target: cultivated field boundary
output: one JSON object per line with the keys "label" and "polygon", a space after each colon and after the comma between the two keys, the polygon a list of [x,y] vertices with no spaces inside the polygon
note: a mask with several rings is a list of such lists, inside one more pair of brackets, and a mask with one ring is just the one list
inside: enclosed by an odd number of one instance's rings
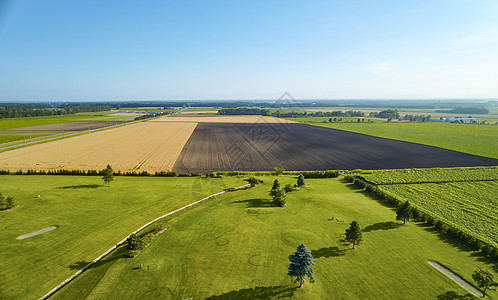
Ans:
{"label": "cultivated field boundary", "polygon": [[482,299],[483,295],[483,294],[480,290],[470,283],[457,274],[447,268],[436,261],[431,260],[427,262],[436,269],[442,273],[462,287],[474,295]]}
{"label": "cultivated field boundary", "polygon": [[43,296],[38,299],[42,300],[47,299],[67,284],[73,280],[82,273],[98,262],[103,258],[114,251],[120,246],[125,243],[129,236],[137,233],[155,222],[172,215],[185,209],[193,206],[197,204],[219,195],[251,186],[247,184],[238,187],[229,189],[213,194],[202,199],[185,206],[166,214],[159,217],[143,225],[128,235],[116,244],[82,268],[47,293]]}

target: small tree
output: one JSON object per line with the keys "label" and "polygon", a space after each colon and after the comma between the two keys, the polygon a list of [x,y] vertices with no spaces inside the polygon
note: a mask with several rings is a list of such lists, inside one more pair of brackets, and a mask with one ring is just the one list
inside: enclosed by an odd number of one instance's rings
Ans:
{"label": "small tree", "polygon": [[7,203],[3,195],[2,194],[1,192],[0,195],[0,208],[1,210],[6,209],[7,209],[6,206],[7,208]]}
{"label": "small tree", "polygon": [[102,172],[103,177],[102,178],[106,184],[107,183],[109,187],[112,180],[113,182],[114,172],[111,166],[109,165],[107,165],[106,169],[103,169]]}
{"label": "small tree", "polygon": [[131,234],[127,239],[128,249],[131,250],[141,250],[142,248],[142,244],[140,238],[135,234]]}
{"label": "small tree", "polygon": [[486,295],[486,291],[487,289],[495,291],[498,284],[494,280],[494,276],[488,271],[486,269],[478,268],[472,275],[473,280],[477,283],[477,286],[481,289],[483,293],[483,297],[487,296]]}
{"label": "small tree", "polygon": [[406,201],[404,204],[399,207],[398,208],[396,212],[397,216],[396,215],[396,220],[402,220],[406,225],[406,221],[410,219],[413,215],[413,212],[411,207],[409,201]]}
{"label": "small tree", "polygon": [[301,173],[298,177],[297,181],[297,185],[298,187],[302,187],[305,186],[305,180],[303,175]]}
{"label": "small tree", "polygon": [[6,200],[6,209],[10,209],[14,207],[15,206],[14,203],[13,197],[8,197]]}
{"label": "small tree", "polygon": [[247,181],[248,181],[251,187],[253,187],[262,182],[254,177],[250,177]]}
{"label": "small tree", "polygon": [[277,167],[275,167],[275,171],[277,175],[278,175],[282,174],[285,170],[285,169]]}
{"label": "small tree", "polygon": [[346,234],[345,232],[346,237],[345,239],[350,242],[353,243],[353,249],[355,249],[355,244],[359,245],[361,243],[362,239],[362,232],[358,222],[354,221],[350,223],[350,228],[346,230]]}
{"label": "small tree", "polygon": [[277,192],[278,189],[280,189],[280,184],[278,180],[279,179],[275,179],[273,183],[272,189],[271,190],[269,194],[270,194],[270,196],[274,197]]}
{"label": "small tree", "polygon": [[287,197],[285,189],[281,188],[278,188],[275,192],[274,196],[273,197],[273,201],[275,204],[276,205],[282,207],[286,205]]}
{"label": "small tree", "polygon": [[298,287],[302,287],[304,281],[304,277],[307,275],[311,283],[315,282],[313,274],[313,270],[311,266],[314,265],[312,253],[309,250],[304,244],[300,244],[297,248],[297,251],[293,254],[289,255],[290,264],[288,268],[288,274],[293,282],[299,282],[300,286]]}

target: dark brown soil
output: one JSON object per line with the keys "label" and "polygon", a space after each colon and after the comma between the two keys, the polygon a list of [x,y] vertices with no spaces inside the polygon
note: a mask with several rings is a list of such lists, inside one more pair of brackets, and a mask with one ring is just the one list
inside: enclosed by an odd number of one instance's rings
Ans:
{"label": "dark brown soil", "polygon": [[217,171],[268,171],[278,167],[290,170],[371,169],[387,169],[410,168],[486,166],[498,165],[497,160],[419,144],[381,138],[339,130],[302,124],[239,124],[199,123],[182,151],[173,168],[176,173],[191,173],[198,172],[202,174]]}
{"label": "dark brown soil", "polygon": [[19,131],[17,130],[28,131],[82,131],[101,128],[106,127],[113,126],[125,123],[127,122],[122,121],[115,121],[111,122],[107,121],[78,121],[74,122],[63,123],[53,124],[41,125],[22,127],[7,129],[5,130]]}

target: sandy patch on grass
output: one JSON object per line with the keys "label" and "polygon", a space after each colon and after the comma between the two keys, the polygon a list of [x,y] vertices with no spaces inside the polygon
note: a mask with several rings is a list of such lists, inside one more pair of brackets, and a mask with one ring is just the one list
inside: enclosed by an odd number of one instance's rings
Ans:
{"label": "sandy patch on grass", "polygon": [[483,294],[480,290],[457,274],[453,272],[439,263],[435,261],[428,261],[429,264],[448,277],[454,281],[459,285],[474,295],[481,298]]}
{"label": "sandy patch on grass", "polygon": [[51,231],[57,229],[57,226],[53,226],[49,227],[33,232],[27,234],[21,235],[15,238],[19,240],[24,239],[38,235]]}

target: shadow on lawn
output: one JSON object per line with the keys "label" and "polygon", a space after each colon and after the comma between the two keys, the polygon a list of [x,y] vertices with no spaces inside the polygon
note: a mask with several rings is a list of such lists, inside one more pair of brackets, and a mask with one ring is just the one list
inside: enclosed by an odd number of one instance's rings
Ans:
{"label": "shadow on lawn", "polygon": [[81,269],[90,263],[86,261],[79,261],[74,263],[70,265],[69,264],[69,268],[73,270],[77,270]]}
{"label": "shadow on lawn", "polygon": [[271,201],[271,200],[260,198],[256,198],[254,199],[242,200],[238,201],[234,201],[231,203],[246,203],[246,207],[274,207],[278,206]]}
{"label": "shadow on lawn", "polygon": [[[126,258],[127,247],[126,245],[122,245],[112,253],[107,256],[103,259],[89,267],[92,268],[97,268],[114,261],[120,258]],[[78,270],[83,268],[91,262],[89,262],[83,261],[79,261],[69,265],[69,269]]]}
{"label": "shadow on lawn", "polygon": [[456,300],[454,299],[463,300],[467,300],[476,299],[478,298],[469,293],[462,295],[459,294],[454,291],[448,291],[446,292],[441,294],[437,296],[437,299],[440,300]]}
{"label": "shadow on lawn", "polygon": [[368,232],[378,230],[385,230],[394,229],[402,226],[402,224],[396,222],[390,221],[386,221],[388,222],[380,222],[366,227],[361,231],[366,232]]}
{"label": "shadow on lawn", "polygon": [[81,189],[85,188],[88,189],[92,189],[102,187],[102,185],[92,184],[90,185],[80,185],[66,186],[56,188],[58,189]]}
{"label": "shadow on lawn", "polygon": [[348,250],[342,250],[338,248],[340,247],[330,247],[326,248],[322,248],[317,250],[311,250],[311,251],[313,258],[317,258],[326,257],[324,258],[335,257],[345,255],[345,252]]}
{"label": "shadow on lawn", "polygon": [[294,293],[294,290],[299,287],[279,286],[268,286],[270,287],[259,286],[259,287],[243,289],[231,291],[223,294],[211,296],[206,298],[211,300],[220,299],[268,299],[276,297],[292,297]]}

